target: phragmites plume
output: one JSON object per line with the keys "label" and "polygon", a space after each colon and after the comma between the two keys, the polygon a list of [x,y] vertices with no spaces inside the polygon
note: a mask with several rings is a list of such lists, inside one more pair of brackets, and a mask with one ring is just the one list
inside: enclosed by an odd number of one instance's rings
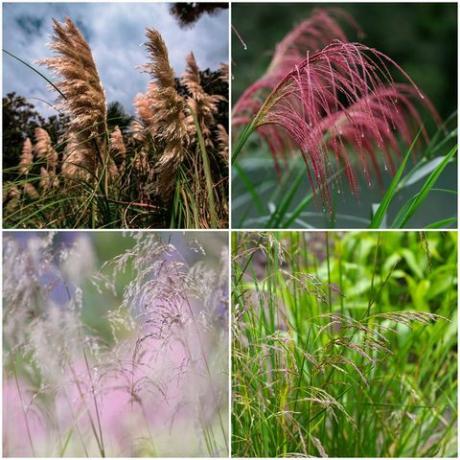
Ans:
{"label": "phragmites plume", "polygon": [[107,154],[107,143],[106,139],[107,123],[106,119],[107,111],[104,91],[99,76],[89,45],[71,19],[67,18],[63,24],[54,20],[54,35],[50,47],[58,55],[41,61],[41,64],[45,65],[61,78],[55,85],[60,92],[62,108],[70,117],[68,129],[68,137],[71,138],[72,148],[67,156],[67,161],[71,162],[74,168],[82,167],[84,171],[79,173],[80,176],[87,176],[87,172],[94,174],[99,163],[103,163]]}
{"label": "phragmites plume", "polygon": [[55,171],[57,165],[58,159],[58,155],[56,151],[53,147],[52,142],[48,133],[45,129],[38,127],[35,130],[35,140],[34,151],[37,157],[38,158],[46,161],[47,166],[51,171]]}
{"label": "phragmites plume", "polygon": [[[385,170],[395,171],[394,157],[401,155],[398,139],[402,138],[406,145],[410,145],[422,123],[416,104],[426,108],[436,122],[440,121],[435,109],[409,76],[397,63],[383,53],[359,43],[350,43],[336,20],[339,16],[360,31],[351,18],[339,10],[335,9],[331,11],[318,10],[313,13],[312,17],[295,28],[277,47],[270,65],[265,75],[246,90],[235,105],[233,116],[234,127],[249,123],[268,144],[278,169],[278,157],[295,150],[300,151],[306,164],[309,180],[314,190],[319,190],[324,201],[330,205],[329,180],[337,170],[343,169],[353,194],[358,194],[359,186],[356,170],[360,170],[370,187],[373,173],[381,181],[380,166],[383,162]],[[389,70],[400,73],[407,83],[396,84]],[[353,164],[349,151],[355,151],[359,167]],[[423,136],[426,142],[429,137],[422,126]],[[377,155],[383,154],[382,161]]]}
{"label": "phragmites plume", "polygon": [[94,151],[88,143],[84,142],[80,142],[79,136],[75,132],[70,131],[67,138],[62,166],[62,174],[69,179],[76,180],[80,179],[86,181],[90,179],[94,173],[94,169],[95,165],[94,160]]}
{"label": "phragmites plume", "polygon": [[175,78],[173,70],[170,65],[166,46],[159,32],[153,29],[147,29],[146,35],[149,41],[145,44],[152,61],[143,68],[149,73],[153,80],[150,84],[146,93],[137,97],[135,103],[138,114],[153,137],[163,148],[162,153],[155,166],[155,172],[158,180],[157,192],[164,201],[169,200],[174,187],[174,182],[177,169],[184,157],[184,147],[189,142],[185,125],[184,100],[178,93],[175,86]]}
{"label": "phragmites plume", "polygon": [[25,175],[29,173],[33,163],[33,147],[30,138],[28,138],[23,142],[22,152],[20,158],[19,169],[19,173]]}
{"label": "phragmites plume", "polygon": [[200,72],[193,51],[186,58],[187,63],[186,70],[182,78],[182,82],[192,96],[187,101],[188,106],[190,113],[187,117],[186,121],[187,125],[187,130],[191,138],[197,138],[197,132],[196,123],[198,123],[204,139],[207,146],[213,147],[212,134],[210,127],[214,125],[214,117],[218,110],[218,104],[223,98],[218,95],[211,95],[205,92],[201,84]]}
{"label": "phragmites plume", "polygon": [[55,173],[54,171],[50,171],[43,167],[41,167],[40,174],[40,189],[44,191],[47,191],[51,189],[56,188],[59,186],[59,181],[58,177]]}
{"label": "phragmites plume", "polygon": [[133,140],[137,142],[144,143],[146,138],[145,135],[145,131],[143,126],[138,120],[134,120],[130,123],[129,128],[129,132]]}

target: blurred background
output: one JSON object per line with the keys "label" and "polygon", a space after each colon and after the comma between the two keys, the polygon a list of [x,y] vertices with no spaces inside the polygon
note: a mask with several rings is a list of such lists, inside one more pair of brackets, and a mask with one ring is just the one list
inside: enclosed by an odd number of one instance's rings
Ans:
{"label": "blurred background", "polygon": [[[359,41],[388,55],[404,69],[431,100],[444,121],[451,115],[448,127],[450,131],[456,126],[457,94],[457,5],[453,3],[381,3],[342,3],[338,4],[302,3],[245,4],[236,2],[232,7],[232,24],[238,33],[232,31],[232,100],[234,104],[248,86],[262,76],[270,62],[275,46],[295,26],[310,15],[315,8],[340,8],[352,15],[364,33],[362,37],[344,21],[340,22],[351,41]],[[374,182],[369,186],[360,173],[360,194],[358,198],[351,194],[344,180],[338,186],[346,192],[340,195],[334,194],[335,221],[331,223],[329,214],[324,212],[321,200],[317,199],[290,227],[297,228],[319,227],[356,228],[367,227],[371,214],[372,205],[380,201],[392,178],[389,174],[384,174],[383,188]],[[238,162],[269,209],[273,209],[280,197],[286,196],[299,170],[305,168],[302,158],[293,158],[289,167],[280,177],[276,174],[268,147],[253,135],[239,157]],[[266,228],[267,216],[256,207],[242,180],[233,169],[232,194],[232,224],[234,228]],[[421,211],[416,213],[408,223],[409,228],[420,228],[451,215],[456,215],[457,194],[435,192],[430,193]],[[390,222],[399,210],[420,188],[421,181],[399,192],[389,209],[388,216]],[[457,190],[457,164],[454,160],[442,173],[437,184],[437,188]],[[293,208],[312,190],[306,176],[293,199]],[[444,155],[449,151],[446,146],[437,155]],[[410,161],[406,171],[414,167],[415,162]],[[428,126],[431,135],[435,132],[435,128]],[[245,45],[237,38],[239,33]]]}

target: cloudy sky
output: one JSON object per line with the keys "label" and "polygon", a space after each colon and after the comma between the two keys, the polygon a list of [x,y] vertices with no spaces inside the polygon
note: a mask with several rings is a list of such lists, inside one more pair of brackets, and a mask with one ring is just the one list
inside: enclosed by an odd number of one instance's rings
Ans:
{"label": "cloudy sky", "polygon": [[[3,5],[3,47],[29,63],[50,56],[51,52],[46,46],[52,34],[51,22],[52,18],[62,21],[68,16],[76,23],[89,43],[109,102],[120,101],[128,112],[132,112],[132,100],[137,93],[145,91],[149,76],[140,72],[136,67],[147,62],[147,53],[142,45],[145,40],[144,32],[146,27],[153,27],[160,31],[167,45],[172,66],[178,76],[184,71],[186,55],[193,50],[200,68],[216,69],[221,62],[228,62],[228,10],[220,10],[212,16],[205,14],[191,27],[181,29],[176,20],[169,12],[169,4],[145,3],[11,3]],[[3,54],[3,95],[13,91],[28,98],[44,99],[52,104],[55,100],[55,95],[49,92],[45,81],[32,71],[12,58]],[[56,113],[45,104],[35,99],[30,100],[42,114],[49,115]],[[42,72],[49,76],[47,69],[41,68]]]}

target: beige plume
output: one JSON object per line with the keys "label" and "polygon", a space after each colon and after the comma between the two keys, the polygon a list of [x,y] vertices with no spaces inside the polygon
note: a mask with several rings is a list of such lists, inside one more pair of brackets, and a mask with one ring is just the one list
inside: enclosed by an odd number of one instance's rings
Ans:
{"label": "beige plume", "polygon": [[35,187],[32,183],[28,182],[26,182],[23,187],[25,193],[30,199],[35,200],[39,198],[39,195]]}
{"label": "beige plume", "polygon": [[37,157],[41,159],[46,161],[47,165],[50,170],[55,171],[57,165],[58,159],[58,155],[53,146],[49,135],[47,131],[43,128],[37,127],[35,130],[35,142],[34,151]]}
{"label": "beige plume", "polygon": [[54,28],[54,35],[50,47],[58,56],[40,61],[61,78],[56,84],[63,97],[61,102],[64,110],[70,117],[68,132],[68,143],[72,145],[71,153],[67,153],[67,160],[72,162],[72,175],[76,176],[75,167],[84,169],[76,175],[88,177],[88,172],[95,174],[98,163],[104,161],[107,154],[107,146],[106,133],[107,129],[106,118],[107,112],[104,92],[90,48],[83,36],[73,22],[68,17],[63,24],[53,20]]}
{"label": "beige plume", "polygon": [[57,176],[54,172],[55,171],[49,171],[45,168],[41,166],[40,175],[40,189],[44,191],[47,191],[51,189],[56,188],[59,186],[59,180]]}
{"label": "beige plume", "polygon": [[221,63],[219,66],[220,76],[219,78],[224,82],[228,84],[229,82],[229,65],[225,63]]}
{"label": "beige plume", "polygon": [[150,132],[155,142],[161,148],[161,155],[155,166],[155,173],[158,185],[157,192],[164,201],[168,201],[173,190],[177,168],[183,160],[185,152],[184,147],[187,143],[187,132],[185,124],[184,103],[183,97],[179,95],[176,89],[174,72],[170,65],[166,46],[159,32],[153,29],[147,29],[146,33],[148,40],[146,46],[152,61],[143,67],[151,76],[153,80],[150,84],[146,93],[137,97],[135,103],[138,115]]}
{"label": "beige plume", "polygon": [[26,138],[23,144],[22,151],[20,156],[19,169],[19,173],[25,175],[29,173],[33,163],[33,147],[30,138]]}
{"label": "beige plume", "polygon": [[110,148],[113,153],[112,157],[120,156],[123,160],[126,156],[126,147],[121,130],[117,125],[110,135]]}
{"label": "beige plume", "polygon": [[201,84],[200,72],[193,53],[190,53],[187,57],[187,63],[186,70],[181,80],[186,87],[191,96],[187,101],[190,112],[186,120],[188,132],[191,138],[196,139],[197,134],[196,129],[196,125],[192,113],[193,112],[196,117],[206,145],[213,147],[211,127],[215,121],[214,116],[218,111],[218,103],[225,98],[219,95],[210,95],[206,93]]}

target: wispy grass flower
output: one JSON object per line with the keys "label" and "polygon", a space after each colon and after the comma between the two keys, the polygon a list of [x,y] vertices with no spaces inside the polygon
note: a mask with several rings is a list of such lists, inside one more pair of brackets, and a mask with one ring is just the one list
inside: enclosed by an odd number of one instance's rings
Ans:
{"label": "wispy grass flower", "polygon": [[[439,124],[439,117],[428,99],[404,70],[390,58],[377,50],[358,43],[349,42],[335,19],[326,11],[319,10],[295,29],[277,46],[272,62],[264,76],[245,91],[235,106],[233,114],[233,125],[248,124],[235,150],[235,159],[250,133],[256,131],[267,141],[276,163],[287,153],[299,149],[304,159],[313,190],[319,190],[325,202],[330,203],[329,179],[338,170],[343,168],[352,192],[357,194],[359,187],[357,176],[359,172],[363,174],[368,184],[372,183],[374,175],[381,179],[380,164],[391,172],[395,171],[394,157],[401,154],[400,139],[405,145],[410,145],[420,127],[427,142],[428,136],[423,126],[422,117],[419,113],[419,107],[423,106]],[[396,83],[393,76],[394,71],[400,73],[407,83]],[[358,157],[359,166],[353,164],[352,153]],[[379,157],[383,151],[383,161]],[[336,16],[340,10],[334,10]]]}

